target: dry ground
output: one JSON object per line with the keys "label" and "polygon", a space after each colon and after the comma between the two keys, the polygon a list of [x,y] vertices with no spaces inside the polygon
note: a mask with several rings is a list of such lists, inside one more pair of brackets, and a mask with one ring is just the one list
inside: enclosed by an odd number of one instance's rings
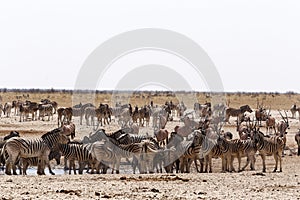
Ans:
{"label": "dry ground", "polygon": [[[122,175],[92,175],[88,174],[80,175],[73,175],[37,176],[33,175],[25,176],[14,176],[0,175],[0,181],[1,187],[0,194],[0,198],[5,199],[102,199],[108,198],[115,199],[225,199],[300,199],[300,157],[292,154],[296,152],[296,144],[294,140],[294,135],[300,126],[299,121],[295,119],[290,119],[291,127],[288,132],[287,139],[287,145],[292,151],[285,151],[286,155],[283,159],[283,173],[271,173],[275,163],[273,157],[268,157],[267,162],[267,173],[261,174],[262,165],[260,157],[257,157],[256,167],[256,171],[246,171],[239,173],[221,173],[220,159],[213,160],[213,174],[201,174],[194,172],[190,174],[177,174],[171,175],[165,174],[143,175],[133,175],[128,173],[131,171],[121,171]],[[7,134],[10,130],[18,130],[22,136],[29,137],[37,137],[46,132],[53,129],[57,126],[56,114],[53,121],[31,121],[19,123],[19,117],[3,118],[0,119],[0,136]],[[266,96],[265,102],[273,98],[278,99],[278,101],[272,101],[272,113],[277,119],[281,119],[276,109],[289,109],[293,103],[298,101],[298,96],[292,95],[290,100],[287,94],[282,94],[282,96]],[[238,106],[250,102],[253,102],[249,105],[256,108],[256,99],[264,96],[259,96],[241,95],[240,97],[237,95],[230,95],[231,104]],[[69,98],[63,97],[63,94],[58,94],[56,99],[54,94],[41,95],[33,94],[29,95],[36,101],[42,98],[46,98],[50,95],[51,99],[55,100],[61,105],[65,106],[70,105]],[[92,128],[84,125],[80,127],[78,118],[74,118],[76,126],[76,137],[81,138],[91,132]],[[177,118],[176,120],[167,124],[167,129],[171,131],[176,125],[181,124]],[[117,123],[114,123],[110,126],[104,127],[108,133],[118,129]],[[163,103],[172,97],[163,97],[159,96],[154,103]],[[225,131],[232,131],[237,136],[233,123],[224,127]],[[13,99],[15,94],[7,95],[1,94],[4,99],[9,101]],[[135,101],[141,104],[147,97]],[[108,99],[111,97],[106,96],[96,99]],[[236,103],[236,98],[240,100],[240,104]],[[140,129],[144,133],[150,130]],[[60,168],[63,166],[58,166],[55,168]],[[241,160],[244,164],[245,159]],[[235,120],[232,117],[231,122]]]}

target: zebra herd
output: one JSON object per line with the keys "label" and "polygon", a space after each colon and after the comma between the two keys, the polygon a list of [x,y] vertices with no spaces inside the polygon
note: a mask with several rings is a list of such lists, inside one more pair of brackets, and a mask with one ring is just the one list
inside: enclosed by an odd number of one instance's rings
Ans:
{"label": "zebra herd", "polygon": [[[255,155],[257,151],[261,155],[263,167],[262,171],[266,173],[266,166],[265,162],[266,156],[273,155],[276,162],[273,172],[277,171],[279,161],[279,171],[282,172],[282,153],[284,146],[284,140],[279,136],[266,137],[259,129],[255,128],[251,131],[252,137],[245,140],[237,139],[232,139],[231,135],[209,129],[203,129],[195,130],[186,137],[184,137],[173,131],[170,135],[169,142],[165,145],[160,145],[154,137],[143,135],[135,135],[124,132],[122,129],[112,133],[106,133],[104,129],[100,129],[89,135],[84,137],[81,141],[70,141],[69,134],[74,138],[75,128],[74,124],[69,124],[53,130],[35,139],[28,139],[14,135],[7,139],[2,148],[1,155],[1,162],[5,164],[5,174],[17,174],[16,166],[24,166],[21,173],[26,174],[26,170],[29,165],[38,165],[37,174],[41,175],[45,174],[44,170],[47,165],[50,173],[54,174],[48,161],[55,158],[59,164],[61,154],[68,162],[69,174],[73,173],[76,174],[77,166],[79,166],[79,174],[82,174],[87,165],[89,173],[107,173],[108,168],[111,168],[112,173],[120,173],[121,159],[125,159],[132,167],[133,174],[137,169],[141,173],[160,173],[164,171],[168,173],[187,173],[191,172],[191,165],[193,162],[198,172],[212,172],[212,158],[222,158],[222,172],[229,171],[229,172],[236,171],[233,165],[234,158],[238,158],[238,166],[237,171],[243,171],[250,164],[250,169],[255,171]],[[247,161],[245,166],[241,167],[241,160],[245,156]],[[67,161],[64,166],[67,168]],[[300,137],[298,133],[298,141]]]}
{"label": "zebra herd", "polygon": [[14,114],[15,116],[19,115],[20,116],[19,120],[20,122],[29,120],[30,115],[31,115],[31,119],[32,121],[37,120],[44,120],[45,117],[48,116],[48,121],[50,121],[50,117],[51,117],[53,121],[53,114],[55,114],[58,106],[57,102],[53,101],[51,101],[48,99],[41,99],[41,101],[39,102],[35,102],[28,100],[24,102],[19,100],[17,101],[15,100],[11,102],[6,102],[4,105],[0,104],[0,118],[2,114],[2,112],[7,117],[11,117],[11,114],[14,109]]}
{"label": "zebra herd", "polygon": [[[228,108],[223,105],[215,105],[212,109],[210,103],[194,105],[194,110],[200,115],[200,121],[195,121],[183,113],[187,109],[183,103],[175,105],[171,102],[166,102],[163,106],[146,105],[140,108],[132,108],[131,104],[117,105],[113,109],[107,104],[101,104],[97,107],[92,104],[80,104],[70,107],[54,108],[55,103],[47,100],[38,104],[28,101],[19,105],[20,116],[27,117],[32,113],[32,119],[36,119],[36,110],[40,111],[38,116],[50,118],[56,111],[58,116],[58,128],[51,131],[38,138],[30,140],[11,133],[9,138],[3,139],[3,146],[1,152],[1,162],[5,167],[5,174],[17,174],[16,169],[19,167],[24,175],[29,165],[36,165],[38,175],[45,174],[45,166],[49,168],[49,173],[54,174],[49,163],[50,159],[55,159],[59,165],[61,155],[65,160],[65,169],[69,169],[69,174],[75,173],[83,174],[86,167],[89,173],[106,173],[110,167],[112,173],[120,173],[120,167],[122,159],[132,166],[133,173],[152,173],[156,172],[179,173],[189,173],[193,163],[197,172],[212,172],[212,158],[221,158],[222,162],[221,172],[244,171],[250,163],[250,170],[255,170],[256,156],[258,152],[262,159],[262,171],[266,173],[266,156],[273,155],[275,160],[274,172],[278,171],[278,162],[280,173],[282,169],[282,156],[286,141],[286,131],[289,126],[287,116],[285,117],[280,113],[284,121],[278,127],[279,134],[270,136],[263,134],[257,124],[251,123],[244,117],[246,112],[252,113],[252,109],[247,105],[242,106],[238,109]],[[75,126],[72,122],[73,116],[79,116],[79,125],[85,120],[88,126],[95,126],[96,130],[81,140],[70,141],[75,135]],[[228,121],[231,116],[237,117],[237,129],[240,139],[232,139],[232,133],[222,131],[222,126]],[[154,129],[154,136],[133,134],[133,125],[148,126],[151,118]],[[174,111],[178,114],[184,125],[175,127],[171,132],[165,129],[167,122],[171,120]],[[108,133],[99,127],[112,122],[112,115],[122,129],[112,133]],[[300,149],[300,132],[295,137]],[[233,162],[236,157],[238,161],[238,168],[234,167]],[[246,164],[242,167],[241,162],[242,158],[246,158]],[[246,121],[246,128],[241,124]]]}

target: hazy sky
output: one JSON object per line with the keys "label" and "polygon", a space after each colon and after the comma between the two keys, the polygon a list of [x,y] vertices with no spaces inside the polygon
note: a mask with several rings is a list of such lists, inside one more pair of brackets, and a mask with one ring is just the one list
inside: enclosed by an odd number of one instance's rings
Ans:
{"label": "hazy sky", "polygon": [[[82,65],[91,52],[104,42],[114,36],[124,32],[142,28],[160,28],[175,31],[184,35],[195,41],[205,50],[216,66],[222,79],[225,91],[276,91],[280,92],[293,91],[300,92],[300,1],[296,0],[284,0],[280,1],[270,0],[233,0],[229,1],[221,0],[194,1],[156,0],[146,1],[136,0],[82,1],[68,0],[34,1],[29,0],[25,1],[1,1],[0,6],[0,66],[1,72],[0,87],[13,88],[63,88],[70,89],[74,88],[75,80]],[[158,55],[154,52],[144,52],[144,54],[129,55],[121,60],[123,71],[128,68],[146,64],[168,64],[172,68],[188,68],[185,63],[163,54]],[[114,89],[117,81],[122,74],[116,75],[113,79],[109,74],[114,74],[114,70],[110,70],[99,85],[99,89]],[[198,81],[192,72],[184,74],[185,78],[193,83]],[[199,79],[199,84],[192,87],[204,91],[205,87]],[[114,67],[117,72],[118,62]]]}

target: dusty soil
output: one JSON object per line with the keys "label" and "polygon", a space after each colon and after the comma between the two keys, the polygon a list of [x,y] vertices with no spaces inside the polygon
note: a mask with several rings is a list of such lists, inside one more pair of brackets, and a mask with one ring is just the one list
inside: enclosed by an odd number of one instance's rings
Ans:
{"label": "dusty soil", "polygon": [[[287,146],[292,150],[285,150],[286,155],[283,159],[283,173],[272,173],[275,162],[272,156],[267,158],[267,173],[261,173],[262,168],[261,159],[257,155],[256,167],[256,171],[249,171],[249,167],[246,171],[239,173],[221,173],[220,159],[213,160],[213,173],[209,174],[196,173],[194,169],[192,173],[188,174],[150,174],[142,175],[138,174],[134,175],[129,171],[121,170],[122,174],[118,175],[109,174],[103,175],[92,175],[88,174],[80,175],[54,175],[38,176],[34,175],[22,176],[23,175],[14,176],[0,175],[0,183],[1,187],[0,194],[0,199],[104,199],[108,198],[113,199],[225,199],[300,199],[300,157],[296,156],[296,144],[294,140],[294,134],[298,131],[299,125],[299,121],[295,119],[290,119],[291,128],[289,129],[287,137]],[[19,118],[14,116],[7,118],[2,116],[0,120],[0,136],[6,135],[10,130],[17,130],[25,137],[38,137],[42,134],[57,127],[57,116],[55,115],[53,121],[37,121],[19,122]],[[81,138],[93,131],[92,128],[84,125],[80,126],[78,117],[74,119],[76,126],[76,137]],[[232,125],[225,125],[224,131],[232,131],[237,138],[234,123],[234,119],[231,118]],[[171,131],[176,125],[181,124],[175,117],[175,121],[167,123],[167,129]],[[109,133],[119,128],[115,121],[112,125],[104,127]],[[271,112],[279,121],[280,117],[276,110]],[[152,131],[143,129],[139,130],[143,133]],[[55,168],[62,168],[62,166],[55,166]],[[245,163],[244,157],[241,164]],[[265,132],[265,127],[261,129]],[[234,165],[237,165],[236,160]]]}

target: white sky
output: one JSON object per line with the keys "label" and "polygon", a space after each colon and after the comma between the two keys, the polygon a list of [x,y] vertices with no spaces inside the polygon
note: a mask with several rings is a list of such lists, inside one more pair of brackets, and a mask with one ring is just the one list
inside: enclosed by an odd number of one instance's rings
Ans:
{"label": "white sky", "polygon": [[[276,91],[280,92],[293,91],[300,92],[300,69],[300,1],[296,0],[247,0],[219,0],[195,1],[156,0],[146,1],[136,0],[82,1],[68,0],[34,1],[28,0],[26,1],[1,1],[0,6],[0,68],[1,72],[0,87],[13,88],[60,88],[73,89],[80,68],[89,54],[103,42],[118,34],[128,31],[141,28],[161,28],[171,30],[185,35],[196,42],[204,49],[215,64],[221,76],[225,91]],[[171,63],[169,56],[160,55],[159,59],[150,53],[143,56],[137,54],[123,60],[123,66],[131,67],[140,64],[141,57],[148,55],[149,64]],[[115,81],[106,82],[99,89],[114,89]],[[185,74],[187,80],[193,80],[197,78],[191,74]],[[173,64],[183,68],[183,63],[179,61]],[[196,89],[205,90],[205,86],[201,84]],[[109,74],[106,79],[112,80]]]}

